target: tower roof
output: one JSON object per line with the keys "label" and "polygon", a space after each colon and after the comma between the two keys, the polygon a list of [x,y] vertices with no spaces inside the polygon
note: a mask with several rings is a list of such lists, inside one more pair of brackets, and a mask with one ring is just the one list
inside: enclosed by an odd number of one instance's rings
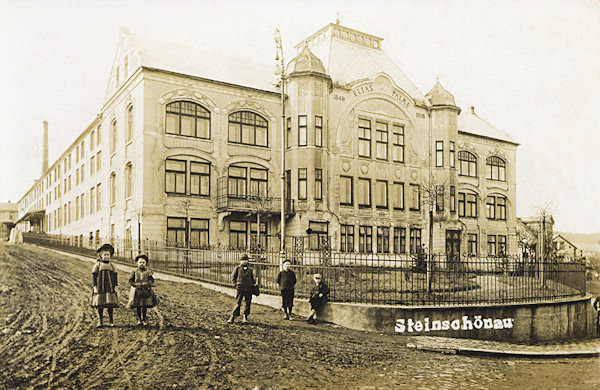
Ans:
{"label": "tower roof", "polygon": [[322,62],[309,48],[308,45],[304,45],[304,46],[300,52],[288,65],[288,74],[301,73],[307,72],[318,73],[326,75],[326,72]]}
{"label": "tower roof", "polygon": [[447,105],[456,106],[454,96],[441,85],[438,79],[432,89],[427,93],[426,97],[432,105]]}

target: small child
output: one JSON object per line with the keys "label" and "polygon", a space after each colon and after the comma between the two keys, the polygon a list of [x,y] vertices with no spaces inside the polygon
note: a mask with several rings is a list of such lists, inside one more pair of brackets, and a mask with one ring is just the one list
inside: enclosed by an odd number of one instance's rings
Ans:
{"label": "small child", "polygon": [[98,257],[97,261],[94,265],[92,270],[93,280],[93,293],[91,306],[97,308],[98,318],[97,328],[103,327],[103,314],[104,308],[108,308],[109,324],[110,328],[114,326],[113,319],[113,309],[118,306],[118,300],[115,288],[117,285],[117,274],[114,267],[110,262],[110,258],[114,253],[114,248],[109,244],[103,244],[97,251]]}
{"label": "small child", "polygon": [[287,259],[283,261],[282,266],[283,270],[279,272],[276,281],[280,289],[282,298],[282,309],[285,314],[284,319],[288,320],[292,320],[292,313],[294,294],[294,288],[297,281],[296,276],[294,272],[290,270],[291,261]]}
{"label": "small child", "polygon": [[311,305],[311,310],[307,322],[313,324],[317,323],[316,317],[317,313],[327,301],[329,296],[330,290],[326,283],[322,281],[322,277],[320,273],[315,273],[313,277],[315,284],[312,288],[309,301]]}
{"label": "small child", "polygon": [[154,284],[154,279],[151,271],[147,269],[148,257],[144,254],[136,256],[136,261],[138,266],[136,270],[132,271],[129,280],[130,285],[131,285],[129,297],[128,307],[132,308],[136,308],[138,320],[137,325],[146,326],[146,321],[147,309],[156,306],[157,302],[156,296],[152,288]]}

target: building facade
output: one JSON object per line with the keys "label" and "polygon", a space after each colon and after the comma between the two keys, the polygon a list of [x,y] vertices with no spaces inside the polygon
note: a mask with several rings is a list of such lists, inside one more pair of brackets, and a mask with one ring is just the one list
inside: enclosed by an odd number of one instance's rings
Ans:
{"label": "building facade", "polygon": [[430,225],[433,232],[433,252],[504,255],[517,252],[516,229],[516,142],[470,110],[460,110],[453,97],[438,81],[429,93],[423,96],[382,49],[382,38],[331,23],[297,45],[297,56],[286,65],[284,108],[278,78],[268,66],[166,43],[149,42],[123,29],[107,89],[105,102],[97,117],[19,201],[19,218],[24,230],[79,236],[81,240],[95,242],[102,238],[148,239],[196,247],[212,246],[246,248],[256,245],[279,249],[281,212],[285,211],[285,237],[308,236],[308,244],[315,249],[326,245],[334,251],[407,254],[428,243]]}
{"label": "building facade", "polygon": [[6,202],[0,202],[0,241],[8,240],[11,230],[15,225],[18,215],[18,206],[16,203]]}

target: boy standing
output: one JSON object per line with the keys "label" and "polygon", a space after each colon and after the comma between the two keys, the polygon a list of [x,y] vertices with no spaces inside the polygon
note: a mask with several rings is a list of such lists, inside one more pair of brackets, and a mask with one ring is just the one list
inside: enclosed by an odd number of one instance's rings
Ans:
{"label": "boy standing", "polygon": [[282,265],[283,270],[279,272],[276,281],[278,285],[281,292],[282,300],[282,310],[284,311],[285,315],[284,319],[288,320],[292,320],[292,313],[294,294],[294,288],[297,281],[295,273],[290,269],[291,264],[290,260],[286,259]]}

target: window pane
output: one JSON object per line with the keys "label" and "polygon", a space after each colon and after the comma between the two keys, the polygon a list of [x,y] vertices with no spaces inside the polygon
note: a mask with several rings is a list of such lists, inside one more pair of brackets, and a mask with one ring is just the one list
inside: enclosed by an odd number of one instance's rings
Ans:
{"label": "window pane", "polygon": [[239,125],[233,124],[229,124],[229,141],[234,142],[241,142],[240,127]]}
{"label": "window pane", "polygon": [[241,142],[243,143],[252,144],[254,143],[254,128],[253,126],[243,125],[242,128],[242,138]]}
{"label": "window pane", "polygon": [[197,137],[203,138],[207,138],[206,139],[210,138],[210,133],[209,128],[210,122],[208,119],[198,118],[196,119],[197,131]]}
{"label": "window pane", "polygon": [[267,146],[267,137],[266,128],[258,127],[256,129],[256,144],[262,146]]}
{"label": "window pane", "polygon": [[186,116],[182,116],[181,119],[181,135],[192,136],[196,135],[195,134],[194,125],[194,118]]}

